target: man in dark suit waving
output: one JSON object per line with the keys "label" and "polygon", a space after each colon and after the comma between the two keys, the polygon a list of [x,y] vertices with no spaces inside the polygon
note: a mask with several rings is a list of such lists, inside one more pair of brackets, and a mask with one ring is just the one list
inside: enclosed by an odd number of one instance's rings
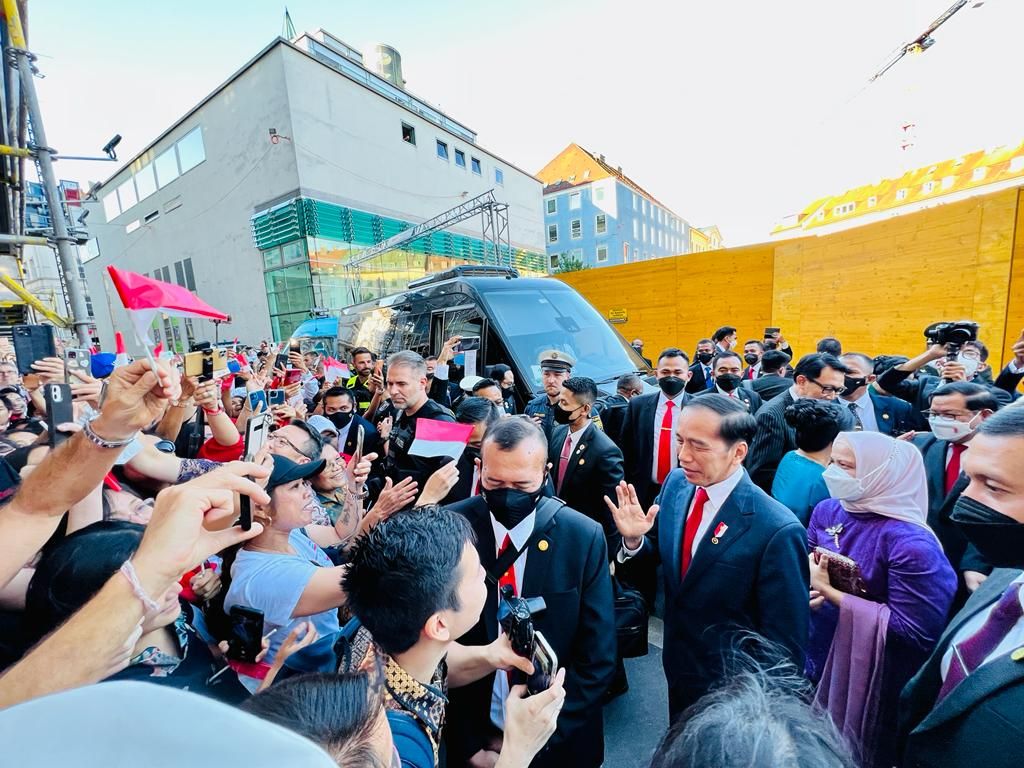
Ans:
{"label": "man in dark suit waving", "polygon": [[762,399],[755,391],[741,386],[742,380],[742,362],[737,352],[720,352],[712,362],[712,375],[715,385],[714,389],[698,393],[698,397],[713,393],[717,393],[737,400],[743,404],[751,415],[755,415],[762,405]]}
{"label": "man in dark suit waving", "polygon": [[616,503],[607,500],[624,542],[617,558],[623,570],[649,557],[662,561],[665,592],[665,635],[663,662],[668,685],[670,717],[674,718],[704,694],[723,675],[723,659],[742,631],[753,631],[779,644],[801,668],[809,621],[808,566],[805,529],[790,511],[753,485],[741,466],[757,424],[741,404],[720,394],[695,398],[681,414],[678,427],[680,469],[670,473],[656,504],[645,514],[634,489],[624,483],[617,488]]}
{"label": "man in dark suit waving", "polygon": [[987,768],[1017,768],[1024,752],[1024,725],[1019,714],[1024,710],[1024,560],[1024,408],[1011,406],[984,421],[963,458],[963,468],[970,481],[952,510],[952,517],[985,559],[997,567],[950,623],[930,658],[903,691],[900,704],[900,723],[906,746],[904,765],[919,768],[981,765]]}
{"label": "man in dark suit waving", "polygon": [[[549,444],[540,427],[523,415],[498,420],[487,432],[482,445],[480,475],[481,495],[448,507],[464,515],[473,527],[481,565],[490,572],[508,546],[521,553],[503,573],[493,575],[522,598],[543,598],[546,608],[534,616],[534,625],[551,646],[565,670],[566,697],[555,734],[531,765],[535,768],[575,766],[598,768],[604,759],[602,697],[612,679],[616,658],[616,633],[613,615],[613,599],[604,532],[599,524],[554,499],[543,498]],[[476,682],[451,692],[448,721],[448,766],[462,768],[471,759],[493,758],[490,745],[500,744],[509,680],[492,672]],[[489,580],[487,601],[477,624],[459,640],[465,646],[487,645],[499,637],[497,584]]]}
{"label": "man in dark suit waving", "polygon": [[615,524],[603,499],[607,495],[613,495],[615,488],[624,478],[622,452],[591,420],[591,411],[598,396],[596,384],[587,377],[573,377],[564,381],[554,414],[555,425],[549,444],[549,458],[555,495],[573,509],[581,512],[601,525],[607,538],[610,557],[618,551],[620,540]]}

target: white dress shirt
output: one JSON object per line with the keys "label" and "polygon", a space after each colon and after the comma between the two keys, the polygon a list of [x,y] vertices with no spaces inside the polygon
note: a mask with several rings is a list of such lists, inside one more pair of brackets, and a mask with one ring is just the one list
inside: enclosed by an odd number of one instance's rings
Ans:
{"label": "white dress shirt", "polygon": [[853,413],[853,411],[850,407],[851,403],[856,406],[856,414],[862,425],[864,431],[869,431],[878,432],[878,420],[874,408],[874,402],[866,391],[858,400],[854,401],[847,400],[840,397],[839,401],[845,409]]}
{"label": "white dress shirt", "polygon": [[658,403],[654,417],[654,423],[653,460],[651,470],[651,477],[653,482],[658,483],[659,454],[661,427],[668,401],[671,399],[673,403],[671,439],[672,453],[670,467],[675,468],[678,464],[678,445],[676,431],[679,415],[686,392],[681,392],[673,398],[669,398],[664,392],[660,392]]}
{"label": "white dress shirt", "polygon": [[802,396],[798,393],[795,383],[788,390],[790,395],[795,401],[801,399]]}
{"label": "white dress shirt", "polygon": [[[944,682],[952,661],[954,645],[964,641],[980,629],[989,617],[999,598],[988,608],[978,613],[963,625],[954,635],[941,661],[940,671]],[[982,662],[982,666],[1024,645],[1024,617],[1021,617],[991,654]],[[1019,584],[1024,583],[1024,574],[1020,574],[1011,584]],[[1019,597],[1024,605],[1024,590],[1022,590]]]}
{"label": "white dress shirt", "polygon": [[[726,478],[718,483],[705,487],[708,498],[704,505],[701,523],[699,524],[694,537],[691,552],[691,558],[695,555],[699,545],[717,516],[718,513],[745,474],[743,467],[739,466]],[[643,545],[642,540],[640,546],[631,550],[624,543],[616,559],[621,563],[639,553]],[[695,492],[687,511],[687,518],[692,512],[697,499]]]}
{"label": "white dress shirt", "polygon": [[[570,426],[568,434],[570,441],[570,448],[569,455],[571,456],[577,448],[583,436],[592,425],[593,427],[593,422],[588,420],[581,429],[575,430],[574,432]],[[559,448],[559,456],[561,456],[561,451],[564,446],[564,440],[562,444]]]}
{"label": "white dress shirt", "polygon": [[[517,549],[524,547],[533,532],[537,513],[532,512],[510,531],[509,531],[491,515],[492,528],[494,533],[496,558],[507,533],[511,540],[511,546]],[[492,695],[490,712],[492,723],[500,729],[504,730],[504,706],[509,693],[508,677],[501,669],[496,672]],[[514,563],[516,594],[521,597],[528,550],[524,549]],[[500,636],[502,630],[499,624],[498,631]]]}

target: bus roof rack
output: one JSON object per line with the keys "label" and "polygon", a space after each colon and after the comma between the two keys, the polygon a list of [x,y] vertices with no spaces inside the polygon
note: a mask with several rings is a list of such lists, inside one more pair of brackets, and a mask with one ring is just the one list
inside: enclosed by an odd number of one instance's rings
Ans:
{"label": "bus roof rack", "polygon": [[520,274],[517,270],[511,267],[476,265],[460,265],[452,268],[417,279],[408,283],[408,288],[412,289],[454,278],[463,277],[496,277],[519,278]]}

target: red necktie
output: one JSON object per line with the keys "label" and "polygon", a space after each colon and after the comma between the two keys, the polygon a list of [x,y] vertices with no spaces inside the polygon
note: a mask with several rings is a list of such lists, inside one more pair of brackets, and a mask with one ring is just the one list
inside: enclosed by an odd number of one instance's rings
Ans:
{"label": "red necktie", "polygon": [[[498,583],[500,593],[501,588],[507,585],[511,587],[513,594],[517,595],[515,567],[513,562],[501,577]],[[509,534],[506,534],[498,554],[499,559],[505,551],[511,546],[511,540]]]}
{"label": "red necktie", "polygon": [[698,487],[695,496],[693,507],[686,519],[684,529],[681,558],[681,580],[685,576],[691,561],[694,540],[702,519],[705,504],[709,498],[706,490],[702,487]]}
{"label": "red necktie", "polygon": [[659,438],[657,477],[658,484],[662,484],[673,467],[672,454],[673,438],[672,440],[673,417],[672,409],[674,405],[673,400],[667,400],[665,412],[660,429]]}
{"label": "red necktie", "polygon": [[946,467],[945,486],[945,491],[948,496],[956,482],[961,472],[961,455],[966,448],[965,444],[953,443],[951,445],[952,454]]}
{"label": "red necktie", "polygon": [[571,432],[567,432],[567,436],[560,455],[558,469],[558,480],[556,489],[556,493],[560,495],[571,453]]}

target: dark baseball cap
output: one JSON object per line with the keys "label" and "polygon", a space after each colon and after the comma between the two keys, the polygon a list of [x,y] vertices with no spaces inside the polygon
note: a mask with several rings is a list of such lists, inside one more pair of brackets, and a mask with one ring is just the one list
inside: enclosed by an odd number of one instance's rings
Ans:
{"label": "dark baseball cap", "polygon": [[301,479],[308,479],[321,473],[327,464],[323,459],[302,464],[297,463],[286,457],[278,455],[272,455],[273,463],[273,469],[266,487],[268,493],[277,487]]}

